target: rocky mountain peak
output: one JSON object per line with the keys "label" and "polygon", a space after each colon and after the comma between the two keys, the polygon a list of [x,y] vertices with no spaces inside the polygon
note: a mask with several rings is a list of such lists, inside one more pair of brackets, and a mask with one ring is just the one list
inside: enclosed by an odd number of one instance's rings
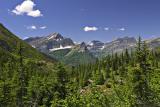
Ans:
{"label": "rocky mountain peak", "polygon": [[84,42],[83,41],[80,45],[81,48],[86,47],[86,43]]}
{"label": "rocky mountain peak", "polygon": [[82,42],[79,46],[79,50],[78,48],[79,52],[84,52],[88,50],[87,47],[86,43],[84,42]]}
{"label": "rocky mountain peak", "polygon": [[[126,49],[130,50],[129,51],[134,49],[136,45],[137,42],[135,38],[133,37],[124,37],[118,38],[115,40],[110,42],[104,43],[100,41],[96,40],[94,40],[86,44],[87,43],[83,42],[79,44],[75,44],[72,40],[73,39],[63,37],[61,34],[57,33],[53,33],[47,36],[41,37],[36,37],[30,38],[24,41],[28,42],[32,47],[33,47],[41,51],[41,52],[48,53],[54,51],[61,50],[65,50],[72,49],[76,51],[76,52],[85,53],[89,52],[93,54],[93,55],[97,57],[97,56],[101,56],[103,54],[108,54],[113,52],[114,53],[118,53],[122,52]],[[160,45],[160,38],[154,38],[156,39],[151,39],[146,41],[146,42],[149,46],[152,49]]]}
{"label": "rocky mountain peak", "polygon": [[89,42],[87,46],[87,47],[92,53],[96,53],[104,48],[104,43],[100,41],[96,40],[92,40],[94,41]]}
{"label": "rocky mountain peak", "polygon": [[98,45],[104,45],[104,43],[100,41],[96,40],[94,40],[88,43],[90,44],[87,45],[94,46],[98,46],[96,45],[100,46]]}
{"label": "rocky mountain peak", "polygon": [[114,42],[127,43],[136,43],[136,39],[133,37],[129,37],[125,36],[127,37],[117,38],[117,39],[112,42]]}
{"label": "rocky mountain peak", "polygon": [[135,38],[133,37],[121,37],[123,38],[118,38],[115,40],[111,42],[105,44],[103,51],[107,52],[108,53],[112,52],[115,53],[121,52],[125,49],[131,50],[131,49],[135,47],[137,42]]}
{"label": "rocky mountain peak", "polygon": [[73,45],[74,47],[74,41],[73,43],[72,39],[68,38],[64,38],[61,34],[57,33],[51,33],[53,34],[49,34],[48,36],[38,37],[36,37],[25,40],[27,42],[33,47],[41,51],[42,52],[46,53],[52,51],[64,49],[72,48]]}
{"label": "rocky mountain peak", "polygon": [[61,35],[62,34],[57,33],[53,33],[47,36],[48,41],[49,40],[58,40],[56,41],[61,40],[65,38]]}

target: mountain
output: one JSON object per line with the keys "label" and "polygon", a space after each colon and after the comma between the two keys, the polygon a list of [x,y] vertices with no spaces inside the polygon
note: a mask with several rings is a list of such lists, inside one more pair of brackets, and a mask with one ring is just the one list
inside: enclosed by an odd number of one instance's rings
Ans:
{"label": "mountain", "polygon": [[146,40],[146,42],[151,49],[152,49],[156,48],[160,46],[160,38],[156,38],[154,39]]}
{"label": "mountain", "polygon": [[[137,40],[133,37],[126,37],[118,38],[110,42],[104,43],[100,41],[96,40],[94,40],[88,43],[87,44],[83,42],[80,44],[75,44],[72,39],[63,37],[61,34],[57,33],[54,33],[44,37],[34,37],[26,39],[25,41],[29,43],[33,47],[46,54],[58,60],[69,64],[70,63],[82,63],[95,62],[91,60],[93,57],[94,61],[96,58],[102,58],[106,56],[108,54],[116,53],[120,53],[127,49],[130,51],[135,49],[137,42]],[[154,39],[146,40],[147,45],[152,49],[156,48],[156,47],[160,46],[160,38],[158,38]],[[89,61],[86,61],[87,60]]]}
{"label": "mountain", "polygon": [[47,55],[41,53],[34,48],[32,47],[28,44],[22,40],[20,39],[12,33],[6,28],[1,24],[0,25],[0,51],[1,49],[0,53],[1,53],[5,54],[3,55],[6,56],[6,54],[11,56],[14,57],[18,57],[19,53],[18,52],[20,47],[22,47],[21,52],[23,53],[21,53],[24,58],[29,59],[40,60],[44,60],[53,61],[49,56],[45,56]]}
{"label": "mountain", "polygon": [[72,64],[72,65],[83,64],[95,63],[96,61],[96,57],[88,50],[87,46],[83,41],[82,43],[74,47],[71,51],[66,54],[64,58],[64,62],[68,63],[68,62]]}
{"label": "mountain", "polygon": [[[56,54],[62,52],[63,54],[61,55],[65,55],[66,52],[75,48],[77,44],[73,44],[75,43],[69,38],[65,38],[60,34],[58,33],[54,33],[47,36],[43,37],[41,37],[29,38],[25,40],[27,42],[34,47],[42,52],[46,53],[47,54],[54,56],[56,56],[52,54],[54,53]],[[122,37],[124,38],[119,38],[113,41],[106,43],[101,42],[101,41],[94,40],[86,44],[83,41],[81,45],[86,45],[86,47],[90,53],[91,53],[96,57],[103,56],[103,54],[109,54],[113,52],[113,53],[117,52],[121,52],[125,49],[131,49],[135,47],[137,42],[135,38],[133,37]],[[59,52],[54,52],[57,51]],[[79,51],[81,51],[80,49]]]}
{"label": "mountain", "polygon": [[52,51],[48,53],[50,56],[60,61],[64,60],[64,57],[73,49],[59,49],[61,50]]}
{"label": "mountain", "polygon": [[102,53],[117,53],[122,52],[126,49],[130,50],[135,48],[137,42],[135,38],[133,37],[122,37],[124,38],[119,38],[115,40],[104,44],[104,47],[102,51],[104,52]]}
{"label": "mountain", "polygon": [[100,41],[96,40],[92,40],[94,41],[89,42],[87,46],[87,47],[92,54],[97,57],[99,57],[104,47],[104,43]]}
{"label": "mountain", "polygon": [[[135,53],[140,53],[142,58],[138,61],[135,60],[141,56],[132,53],[137,56],[129,55],[125,55],[112,57],[108,56],[102,60],[99,60],[96,64],[96,59],[92,52],[103,51],[103,49],[109,49],[116,52],[117,48],[122,50],[130,47],[136,42],[133,38],[124,37],[126,38],[119,38],[111,42],[104,44],[99,41],[93,41],[88,44],[84,43],[74,45],[72,48],[63,48],[52,51],[48,51],[50,55],[59,58],[67,64],[74,66],[75,65],[79,65],[74,67],[64,66],[58,63],[50,63],[48,59],[52,60],[52,58],[49,58],[38,51],[28,44],[17,37],[3,26],[0,23],[0,88],[0,107],[30,107],[34,106],[39,107],[57,107],[61,106],[70,107],[84,107],[88,106],[89,107],[95,105],[94,107],[116,107],[120,105],[132,106],[147,107],[159,107],[160,103],[160,95],[159,91],[160,87],[160,48],[157,48],[156,53],[149,52],[144,49],[144,51],[139,50]],[[147,44],[152,48],[159,47],[160,43],[160,38],[155,38],[157,39],[146,40]],[[53,41],[61,41],[62,37],[52,37]],[[43,38],[33,38],[27,40],[29,41],[38,40]],[[147,80],[150,84],[145,84]],[[130,101],[130,96],[135,96],[131,99]],[[146,96],[146,92],[150,93],[148,97],[148,93]],[[137,86],[140,87],[137,91]],[[131,100],[135,103],[130,103]],[[142,64],[145,66],[138,66]],[[145,61],[141,60],[145,58]],[[150,78],[148,80],[148,74]],[[146,100],[142,99],[150,98]],[[142,77],[138,79],[137,77]],[[144,102],[144,106],[142,105]]]}
{"label": "mountain", "polygon": [[69,38],[64,38],[61,34],[57,33],[53,33],[49,35],[44,37],[34,37],[26,39],[25,41],[31,45],[33,47],[37,49],[42,52],[47,53],[51,52],[52,51],[60,50],[61,49],[65,49],[72,48],[74,45],[73,41]]}
{"label": "mountain", "polygon": [[62,34],[56,33],[54,33],[47,36],[43,37],[41,37],[29,38],[25,40],[28,43],[33,47],[42,52],[58,60],[67,64],[75,65],[79,64],[94,63],[96,59],[89,50],[86,44],[83,42],[80,44],[74,44],[74,43],[70,38],[66,38],[61,35]]}
{"label": "mountain", "polygon": [[[126,49],[130,50],[129,51],[133,50],[134,52],[137,42],[137,40],[133,37],[125,37],[121,38],[118,38],[115,40],[104,44],[102,51],[100,52],[101,54],[99,55],[103,56],[107,56],[105,55],[115,53],[120,53],[124,51]],[[153,38],[155,39],[144,40],[150,49],[155,49],[160,46],[160,38]]]}
{"label": "mountain", "polygon": [[104,46],[104,43],[100,41],[96,40],[92,40],[94,41],[89,42],[87,46],[88,46],[88,49],[92,51],[93,49],[93,51],[96,50],[102,50]]}
{"label": "mountain", "polygon": [[66,64],[74,66],[74,65],[83,64],[95,63],[96,59],[97,58],[93,56],[95,55],[91,55],[93,54],[88,50],[87,46],[83,41],[82,43],[74,46],[73,48],[69,49],[62,49],[55,51],[50,52],[49,55],[56,59],[61,61],[65,63]]}

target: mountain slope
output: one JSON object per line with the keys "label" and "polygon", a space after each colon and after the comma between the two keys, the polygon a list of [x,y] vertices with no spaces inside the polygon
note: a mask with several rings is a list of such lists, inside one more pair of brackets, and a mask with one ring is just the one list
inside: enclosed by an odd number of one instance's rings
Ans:
{"label": "mountain slope", "polygon": [[80,44],[76,45],[74,43],[70,38],[66,38],[61,35],[62,34],[56,33],[54,33],[47,36],[43,37],[41,37],[29,38],[25,40],[27,42],[38,50],[46,54],[51,56],[53,58],[65,63],[65,64],[72,65],[83,64],[94,63],[96,59],[92,54],[87,48],[87,46],[84,42]]}
{"label": "mountain slope", "polygon": [[61,49],[66,48],[71,48],[73,45],[74,47],[74,45],[73,41],[69,38],[64,38],[61,34],[57,33],[53,33],[49,35],[44,37],[38,37],[32,38],[34,37],[26,39],[25,41],[31,45],[33,47],[44,53],[48,53],[52,51]]}
{"label": "mountain slope", "polygon": [[0,52],[2,52],[2,51],[9,54],[14,56],[18,56],[18,52],[21,45],[22,49],[22,56],[25,58],[27,58],[39,60],[47,60],[45,59],[52,61],[52,59],[51,59],[47,56],[39,52],[28,44],[20,39],[12,33],[6,28],[1,24],[0,25],[0,46],[1,50]]}
{"label": "mountain slope", "polygon": [[130,50],[134,48],[135,47],[137,42],[135,38],[133,37],[122,37],[124,38],[119,38],[111,42],[105,44],[104,47],[103,52],[106,53],[117,53],[122,52],[126,49]]}
{"label": "mountain slope", "polygon": [[72,65],[75,66],[73,65],[84,64],[95,63],[96,59],[92,54],[87,48],[86,44],[84,42],[80,44],[75,46],[71,49],[63,49],[55,51],[50,52],[49,55],[54,58],[62,62],[63,62],[68,65]]}
{"label": "mountain slope", "polygon": [[[102,50],[103,55],[104,54],[111,53],[120,53],[124,51],[126,49],[128,49],[130,52],[130,50],[134,50],[136,46],[137,42],[137,40],[133,37],[125,37],[121,38],[118,38],[115,40],[104,44],[104,46]],[[143,40],[146,41],[147,44],[150,49],[154,49],[160,46],[160,38],[154,38],[156,39]]]}
{"label": "mountain slope", "polygon": [[49,53],[50,56],[60,61],[62,61],[64,58],[72,49],[61,49],[59,50],[58,50],[50,52]]}
{"label": "mountain slope", "polygon": [[104,47],[104,43],[100,41],[94,40],[90,42],[89,42],[87,46],[88,50],[96,57],[100,57],[103,49]]}
{"label": "mountain slope", "polygon": [[[27,42],[35,48],[44,53],[60,61],[67,63],[73,63],[73,64],[78,62],[80,63],[93,62],[89,60],[88,59],[92,59],[92,57],[94,57],[93,59],[98,58],[102,58],[109,54],[116,53],[120,53],[127,49],[130,51],[133,50],[134,52],[137,41],[134,37],[127,37],[117,38],[116,40],[106,43],[104,43],[100,41],[94,40],[90,42],[87,44],[84,43],[80,44],[73,44],[75,43],[71,40],[73,39],[63,37],[61,34],[57,33],[54,33],[44,37],[39,37],[29,38],[25,40]],[[160,45],[160,38],[158,38],[154,39],[146,40],[146,42],[150,48],[151,49],[153,49]],[[82,44],[83,44],[86,49],[84,49],[80,48]],[[87,56],[88,58],[86,58]],[[82,51],[84,52],[81,52]],[[74,61],[75,60],[77,61]]]}
{"label": "mountain slope", "polygon": [[74,47],[70,52],[66,54],[63,60],[65,63],[69,63],[75,65],[80,64],[84,64],[95,63],[96,62],[96,58],[91,54],[93,53],[90,53],[90,52],[87,48],[86,44],[83,42],[81,44]]}
{"label": "mountain slope", "polygon": [[146,40],[146,42],[151,49],[153,49],[159,47],[160,47],[160,38],[156,38],[154,39]]}

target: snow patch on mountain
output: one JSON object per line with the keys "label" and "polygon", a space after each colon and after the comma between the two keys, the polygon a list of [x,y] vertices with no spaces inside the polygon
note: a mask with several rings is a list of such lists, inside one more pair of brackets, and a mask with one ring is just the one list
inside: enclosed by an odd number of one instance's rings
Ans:
{"label": "snow patch on mountain", "polygon": [[55,51],[65,49],[70,49],[74,46],[67,46],[63,47],[61,44],[59,48],[48,49],[50,50],[48,51]]}

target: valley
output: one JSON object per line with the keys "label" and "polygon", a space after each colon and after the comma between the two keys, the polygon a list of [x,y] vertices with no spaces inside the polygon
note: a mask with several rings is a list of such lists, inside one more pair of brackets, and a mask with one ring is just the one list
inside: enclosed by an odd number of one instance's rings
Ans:
{"label": "valley", "polygon": [[16,36],[1,24],[0,25],[0,95],[0,106],[3,107],[75,107],[156,107],[160,106],[160,91],[159,93],[160,85],[159,77],[160,78],[160,38],[142,41],[141,36],[137,39],[130,37],[119,38],[113,41],[106,43],[94,40],[89,43],[85,43],[75,44],[72,39],[63,37],[58,32],[45,37],[41,37],[29,38],[23,41]]}
{"label": "valley", "polygon": [[[83,42],[81,43],[77,43],[75,42],[70,38],[63,37],[60,33],[52,33],[52,34],[42,37],[33,37],[23,40],[25,41],[31,45],[31,46],[40,51],[62,62],[66,64],[74,64],[85,64],[86,61],[90,61],[86,63],[96,62],[92,60],[94,60],[103,58],[110,54],[110,55],[113,54],[118,53],[118,54],[123,52],[127,49],[129,52],[134,51],[137,43],[137,38],[132,37],[128,37],[118,38],[110,42],[103,43],[103,42],[97,40],[93,40],[87,43]],[[160,38],[155,38],[153,39],[145,40],[147,45],[149,48],[149,49],[153,50],[160,46]],[[72,63],[72,61],[68,61],[68,59],[75,60],[76,60],[76,63],[75,61]],[[83,59],[82,61],[78,60],[82,58]]]}

